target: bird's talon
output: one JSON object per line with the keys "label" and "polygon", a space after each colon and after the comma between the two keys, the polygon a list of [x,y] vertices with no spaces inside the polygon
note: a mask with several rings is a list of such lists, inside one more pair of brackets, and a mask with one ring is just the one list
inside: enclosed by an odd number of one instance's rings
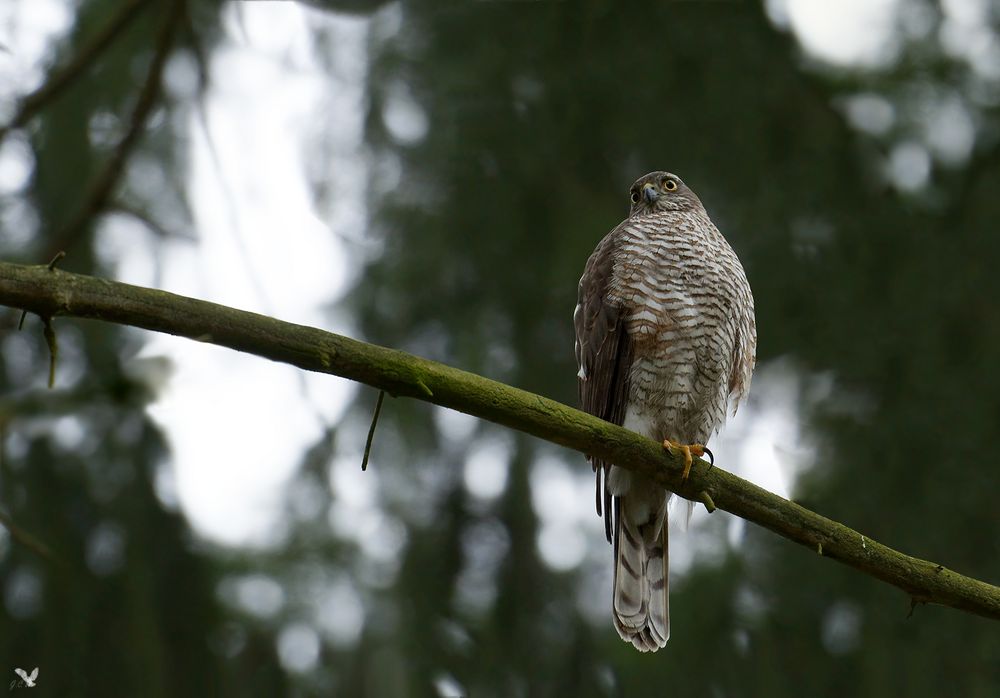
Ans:
{"label": "bird's talon", "polygon": [[714,467],[714,454],[706,447],[700,444],[695,444],[685,445],[668,439],[663,440],[663,446],[671,455],[675,455],[675,450],[680,452],[684,455],[685,463],[682,475],[682,483],[688,479],[693,462],[693,457],[696,456],[702,458],[707,454],[709,458],[711,467]]}

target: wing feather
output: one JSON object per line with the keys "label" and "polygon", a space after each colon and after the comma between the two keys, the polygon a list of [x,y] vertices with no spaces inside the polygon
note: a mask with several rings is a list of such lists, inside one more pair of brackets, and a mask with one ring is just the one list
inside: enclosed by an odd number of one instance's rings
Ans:
{"label": "wing feather", "polygon": [[[608,287],[613,273],[615,251],[621,225],[601,241],[588,261],[578,287],[578,302],[574,315],[580,401],[585,411],[617,425],[623,425],[629,389],[629,373],[632,362],[633,344],[625,325],[625,308],[608,300]],[[606,534],[610,543],[612,539],[612,499],[606,485],[610,464],[595,458],[590,458],[596,474],[596,502],[598,514],[604,516]]]}
{"label": "wing feather", "polygon": [[[744,319],[742,325],[737,327],[736,335],[733,344],[733,352],[731,360],[731,370],[728,382],[730,413],[735,414],[736,410],[749,391],[756,358],[756,348],[757,340],[752,295],[748,304],[749,313]],[[748,283],[746,293],[750,293]]]}

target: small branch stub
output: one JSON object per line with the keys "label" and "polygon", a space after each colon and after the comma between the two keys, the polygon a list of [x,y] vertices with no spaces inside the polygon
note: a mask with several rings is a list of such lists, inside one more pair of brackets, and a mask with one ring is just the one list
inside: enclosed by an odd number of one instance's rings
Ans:
{"label": "small branch stub", "polygon": [[708,492],[703,490],[699,493],[698,497],[701,502],[709,513],[713,513],[716,509],[716,506],[712,498]]}
{"label": "small branch stub", "polygon": [[60,251],[56,253],[47,266],[49,271],[54,271],[57,265],[66,255],[66,251]]}

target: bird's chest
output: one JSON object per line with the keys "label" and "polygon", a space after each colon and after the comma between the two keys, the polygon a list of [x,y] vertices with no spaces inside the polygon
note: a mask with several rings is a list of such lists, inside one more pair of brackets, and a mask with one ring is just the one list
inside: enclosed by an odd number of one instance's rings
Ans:
{"label": "bird's chest", "polygon": [[732,353],[732,289],[725,282],[724,261],[710,242],[648,237],[625,245],[622,256],[616,261],[610,292],[625,313],[626,330],[633,344],[633,362],[630,368],[630,405],[662,422],[663,428],[672,434],[679,431],[699,437],[717,421],[725,399],[725,385]]}
{"label": "bird's chest", "polygon": [[731,285],[725,283],[724,259],[709,241],[649,236],[627,241],[614,267],[609,292],[612,301],[623,310],[627,332],[633,344],[635,356],[648,358],[654,362],[663,356],[682,362],[690,352],[702,349],[717,349],[713,337],[725,340],[718,335],[726,318],[731,315],[734,301]]}

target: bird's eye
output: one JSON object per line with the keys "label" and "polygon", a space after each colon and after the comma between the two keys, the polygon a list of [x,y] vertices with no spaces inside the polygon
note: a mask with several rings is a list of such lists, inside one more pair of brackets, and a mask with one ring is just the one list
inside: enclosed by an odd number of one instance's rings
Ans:
{"label": "bird's eye", "polygon": [[675,180],[669,179],[665,179],[662,183],[662,188],[666,191],[675,191],[677,188],[677,184]]}
{"label": "bird's eye", "polygon": [[632,205],[633,204],[637,204],[639,201],[640,197],[638,192],[634,190],[633,190],[630,197]]}

